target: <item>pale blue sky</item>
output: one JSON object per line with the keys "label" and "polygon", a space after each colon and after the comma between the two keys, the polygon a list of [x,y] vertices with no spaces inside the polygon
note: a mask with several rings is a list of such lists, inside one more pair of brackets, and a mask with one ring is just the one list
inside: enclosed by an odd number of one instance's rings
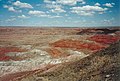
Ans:
{"label": "pale blue sky", "polygon": [[120,26],[119,21],[120,23],[120,15],[119,0],[0,0],[0,26],[46,26],[50,27],[54,26],[61,27],[92,27],[109,26]]}

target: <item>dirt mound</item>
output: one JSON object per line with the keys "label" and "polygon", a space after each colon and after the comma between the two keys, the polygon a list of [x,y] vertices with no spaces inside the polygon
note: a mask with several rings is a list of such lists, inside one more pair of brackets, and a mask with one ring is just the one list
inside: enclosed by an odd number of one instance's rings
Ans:
{"label": "dirt mound", "polygon": [[67,54],[63,54],[65,53],[61,50],[53,47],[49,49],[47,49],[47,50],[50,55],[54,58],[65,57],[69,55]]}
{"label": "dirt mound", "polygon": [[13,58],[10,57],[5,55],[6,54],[10,52],[22,52],[27,51],[25,49],[21,49],[17,47],[0,47],[0,61],[7,61]]}
{"label": "dirt mound", "polygon": [[105,46],[98,44],[91,42],[93,43],[89,43],[85,42],[87,43],[77,40],[65,39],[64,39],[57,41],[51,44],[51,45],[55,47],[68,48],[73,48],[80,49],[84,49],[93,50],[91,51],[99,50],[105,48]]}
{"label": "dirt mound", "polygon": [[95,35],[89,38],[88,39],[92,41],[93,41],[104,44],[111,44],[119,40],[119,37],[110,35]]}

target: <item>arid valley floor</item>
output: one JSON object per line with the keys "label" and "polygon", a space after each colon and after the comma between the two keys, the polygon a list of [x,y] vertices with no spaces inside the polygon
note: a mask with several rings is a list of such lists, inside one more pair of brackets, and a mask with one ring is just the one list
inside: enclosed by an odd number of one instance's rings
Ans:
{"label": "arid valley floor", "polygon": [[0,27],[0,81],[120,81],[120,74],[119,76],[120,70],[120,29],[119,27],[115,28],[40,28],[14,27]]}

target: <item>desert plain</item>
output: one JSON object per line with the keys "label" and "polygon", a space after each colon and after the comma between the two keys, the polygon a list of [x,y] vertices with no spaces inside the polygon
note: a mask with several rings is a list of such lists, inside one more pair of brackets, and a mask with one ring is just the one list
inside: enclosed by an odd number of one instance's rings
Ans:
{"label": "desert plain", "polygon": [[65,28],[53,28],[55,27],[50,28],[36,27],[37,28],[31,27],[0,27],[0,81],[120,81],[120,58],[120,29],[119,27],[97,28]]}

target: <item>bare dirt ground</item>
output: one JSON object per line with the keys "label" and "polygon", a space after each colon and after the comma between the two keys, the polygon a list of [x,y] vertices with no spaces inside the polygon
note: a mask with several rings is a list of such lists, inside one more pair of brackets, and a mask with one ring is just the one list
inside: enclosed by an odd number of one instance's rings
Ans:
{"label": "bare dirt ground", "polygon": [[90,28],[92,29],[84,28],[34,28],[16,27],[18,28],[12,27],[1,27],[0,30],[0,81],[120,81],[120,58],[120,28]]}

